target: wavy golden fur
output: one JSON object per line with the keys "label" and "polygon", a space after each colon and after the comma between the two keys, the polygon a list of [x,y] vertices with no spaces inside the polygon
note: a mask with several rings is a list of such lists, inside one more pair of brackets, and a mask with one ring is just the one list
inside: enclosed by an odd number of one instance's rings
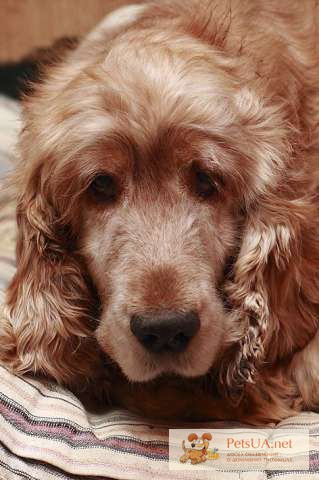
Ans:
{"label": "wavy golden fur", "polygon": [[[189,378],[180,383],[197,387],[196,401],[203,416],[238,417],[257,422],[278,420],[305,408],[319,408],[319,205],[318,198],[319,134],[319,13],[318,0],[167,0],[127,8],[107,19],[60,62],[49,69],[33,95],[24,101],[24,126],[19,145],[20,157],[12,179],[17,189],[17,272],[7,291],[7,302],[0,326],[0,359],[17,374],[36,373],[47,375],[73,388],[99,389],[108,369],[134,383],[140,408],[144,401],[163,413],[164,394],[152,394],[154,388],[169,395],[178,390],[179,377]],[[129,319],[141,312],[150,316],[159,311],[197,311],[201,326],[184,353],[150,354],[140,345],[129,329]],[[112,195],[100,202],[92,194],[92,184],[101,173],[112,181]],[[183,398],[176,408],[181,415],[193,411]]]}

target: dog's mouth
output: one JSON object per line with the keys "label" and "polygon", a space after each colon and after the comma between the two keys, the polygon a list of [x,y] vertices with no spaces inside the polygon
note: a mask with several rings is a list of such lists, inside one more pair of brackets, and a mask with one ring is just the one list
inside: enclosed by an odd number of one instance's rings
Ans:
{"label": "dog's mouth", "polygon": [[186,379],[191,380],[203,379],[208,373],[210,376],[210,369],[211,365],[207,363],[200,371],[198,368],[198,361],[188,359],[188,355],[185,353],[168,352],[154,353],[142,352],[142,355],[128,349],[125,359],[122,355],[118,358],[104,349],[103,350],[105,357],[105,364],[123,375],[130,382],[134,383],[165,382],[182,384]]}
{"label": "dog's mouth", "polygon": [[147,354],[142,359],[134,357],[130,363],[126,363],[119,359],[116,363],[124,375],[130,382],[138,383],[158,382],[165,381],[182,384],[185,380],[190,381],[204,379],[207,375],[212,376],[211,360],[205,361],[201,364],[193,359],[187,358],[187,354],[183,353],[156,353],[151,355]]}

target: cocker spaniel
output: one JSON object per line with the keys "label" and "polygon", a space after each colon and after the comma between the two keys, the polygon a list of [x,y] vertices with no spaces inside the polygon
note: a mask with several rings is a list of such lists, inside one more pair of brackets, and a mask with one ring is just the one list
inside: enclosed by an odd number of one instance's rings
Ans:
{"label": "cocker spaniel", "polygon": [[318,0],[164,0],[126,7],[110,16],[47,73],[24,104],[24,125],[19,146],[20,157],[12,179],[17,191],[17,271],[7,291],[6,303],[0,324],[0,358],[14,373],[46,375],[78,392],[103,395],[151,415],[246,419],[255,423],[281,419],[300,410],[319,407],[319,205],[318,201],[319,159],[319,4]]}

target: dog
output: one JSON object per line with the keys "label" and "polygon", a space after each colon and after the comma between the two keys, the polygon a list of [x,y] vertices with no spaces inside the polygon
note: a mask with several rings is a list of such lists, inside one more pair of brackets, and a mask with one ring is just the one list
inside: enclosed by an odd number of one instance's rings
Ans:
{"label": "dog", "polygon": [[257,423],[280,420],[303,409],[319,409],[319,217],[318,213],[319,91],[318,0],[164,0],[131,6],[114,13],[46,72],[32,94],[24,100],[24,124],[19,143],[19,156],[11,181],[17,201],[17,271],[9,286],[0,323],[0,361],[15,373],[45,375],[76,391],[101,392],[101,398],[115,397],[146,413],[149,409],[163,416],[202,416],[212,418],[237,418]]}
{"label": "dog", "polygon": [[209,441],[213,439],[210,433],[204,433],[200,440],[197,434],[192,433],[188,436],[188,440],[191,444],[191,448],[186,448],[185,442],[183,439],[182,447],[185,453],[180,459],[180,462],[185,463],[189,460],[191,461],[191,464],[195,464],[205,462],[207,458],[207,452],[209,445]]}

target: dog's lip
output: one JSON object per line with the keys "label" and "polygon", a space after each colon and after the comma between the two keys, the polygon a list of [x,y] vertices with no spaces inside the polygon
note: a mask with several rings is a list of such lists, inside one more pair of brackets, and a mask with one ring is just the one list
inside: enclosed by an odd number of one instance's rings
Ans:
{"label": "dog's lip", "polygon": [[210,361],[202,365],[202,367],[199,371],[198,365],[189,359],[184,351],[180,353],[169,353],[161,354],[151,353],[146,353],[142,356],[138,356],[134,358],[133,367],[122,362],[122,357],[116,358],[112,355],[110,356],[130,382],[145,383],[155,380],[164,378],[167,379],[173,378],[182,380],[182,381],[202,378],[209,373],[212,367],[212,362],[216,359],[210,359]]}
{"label": "dog's lip", "polygon": [[145,369],[135,368],[134,373],[138,372],[142,374],[138,376],[134,375],[134,377],[130,374],[122,369],[121,365],[118,365],[124,374],[130,381],[138,383],[146,383],[150,381],[158,381],[156,380],[164,381],[176,381],[185,382],[186,379],[195,381],[199,379],[204,378],[209,371],[209,369],[202,372],[195,372],[192,375],[188,374],[184,374],[181,363],[180,368],[176,367],[176,362],[172,362],[172,365],[166,368],[160,365],[156,365],[154,368],[150,367],[145,372]]}

